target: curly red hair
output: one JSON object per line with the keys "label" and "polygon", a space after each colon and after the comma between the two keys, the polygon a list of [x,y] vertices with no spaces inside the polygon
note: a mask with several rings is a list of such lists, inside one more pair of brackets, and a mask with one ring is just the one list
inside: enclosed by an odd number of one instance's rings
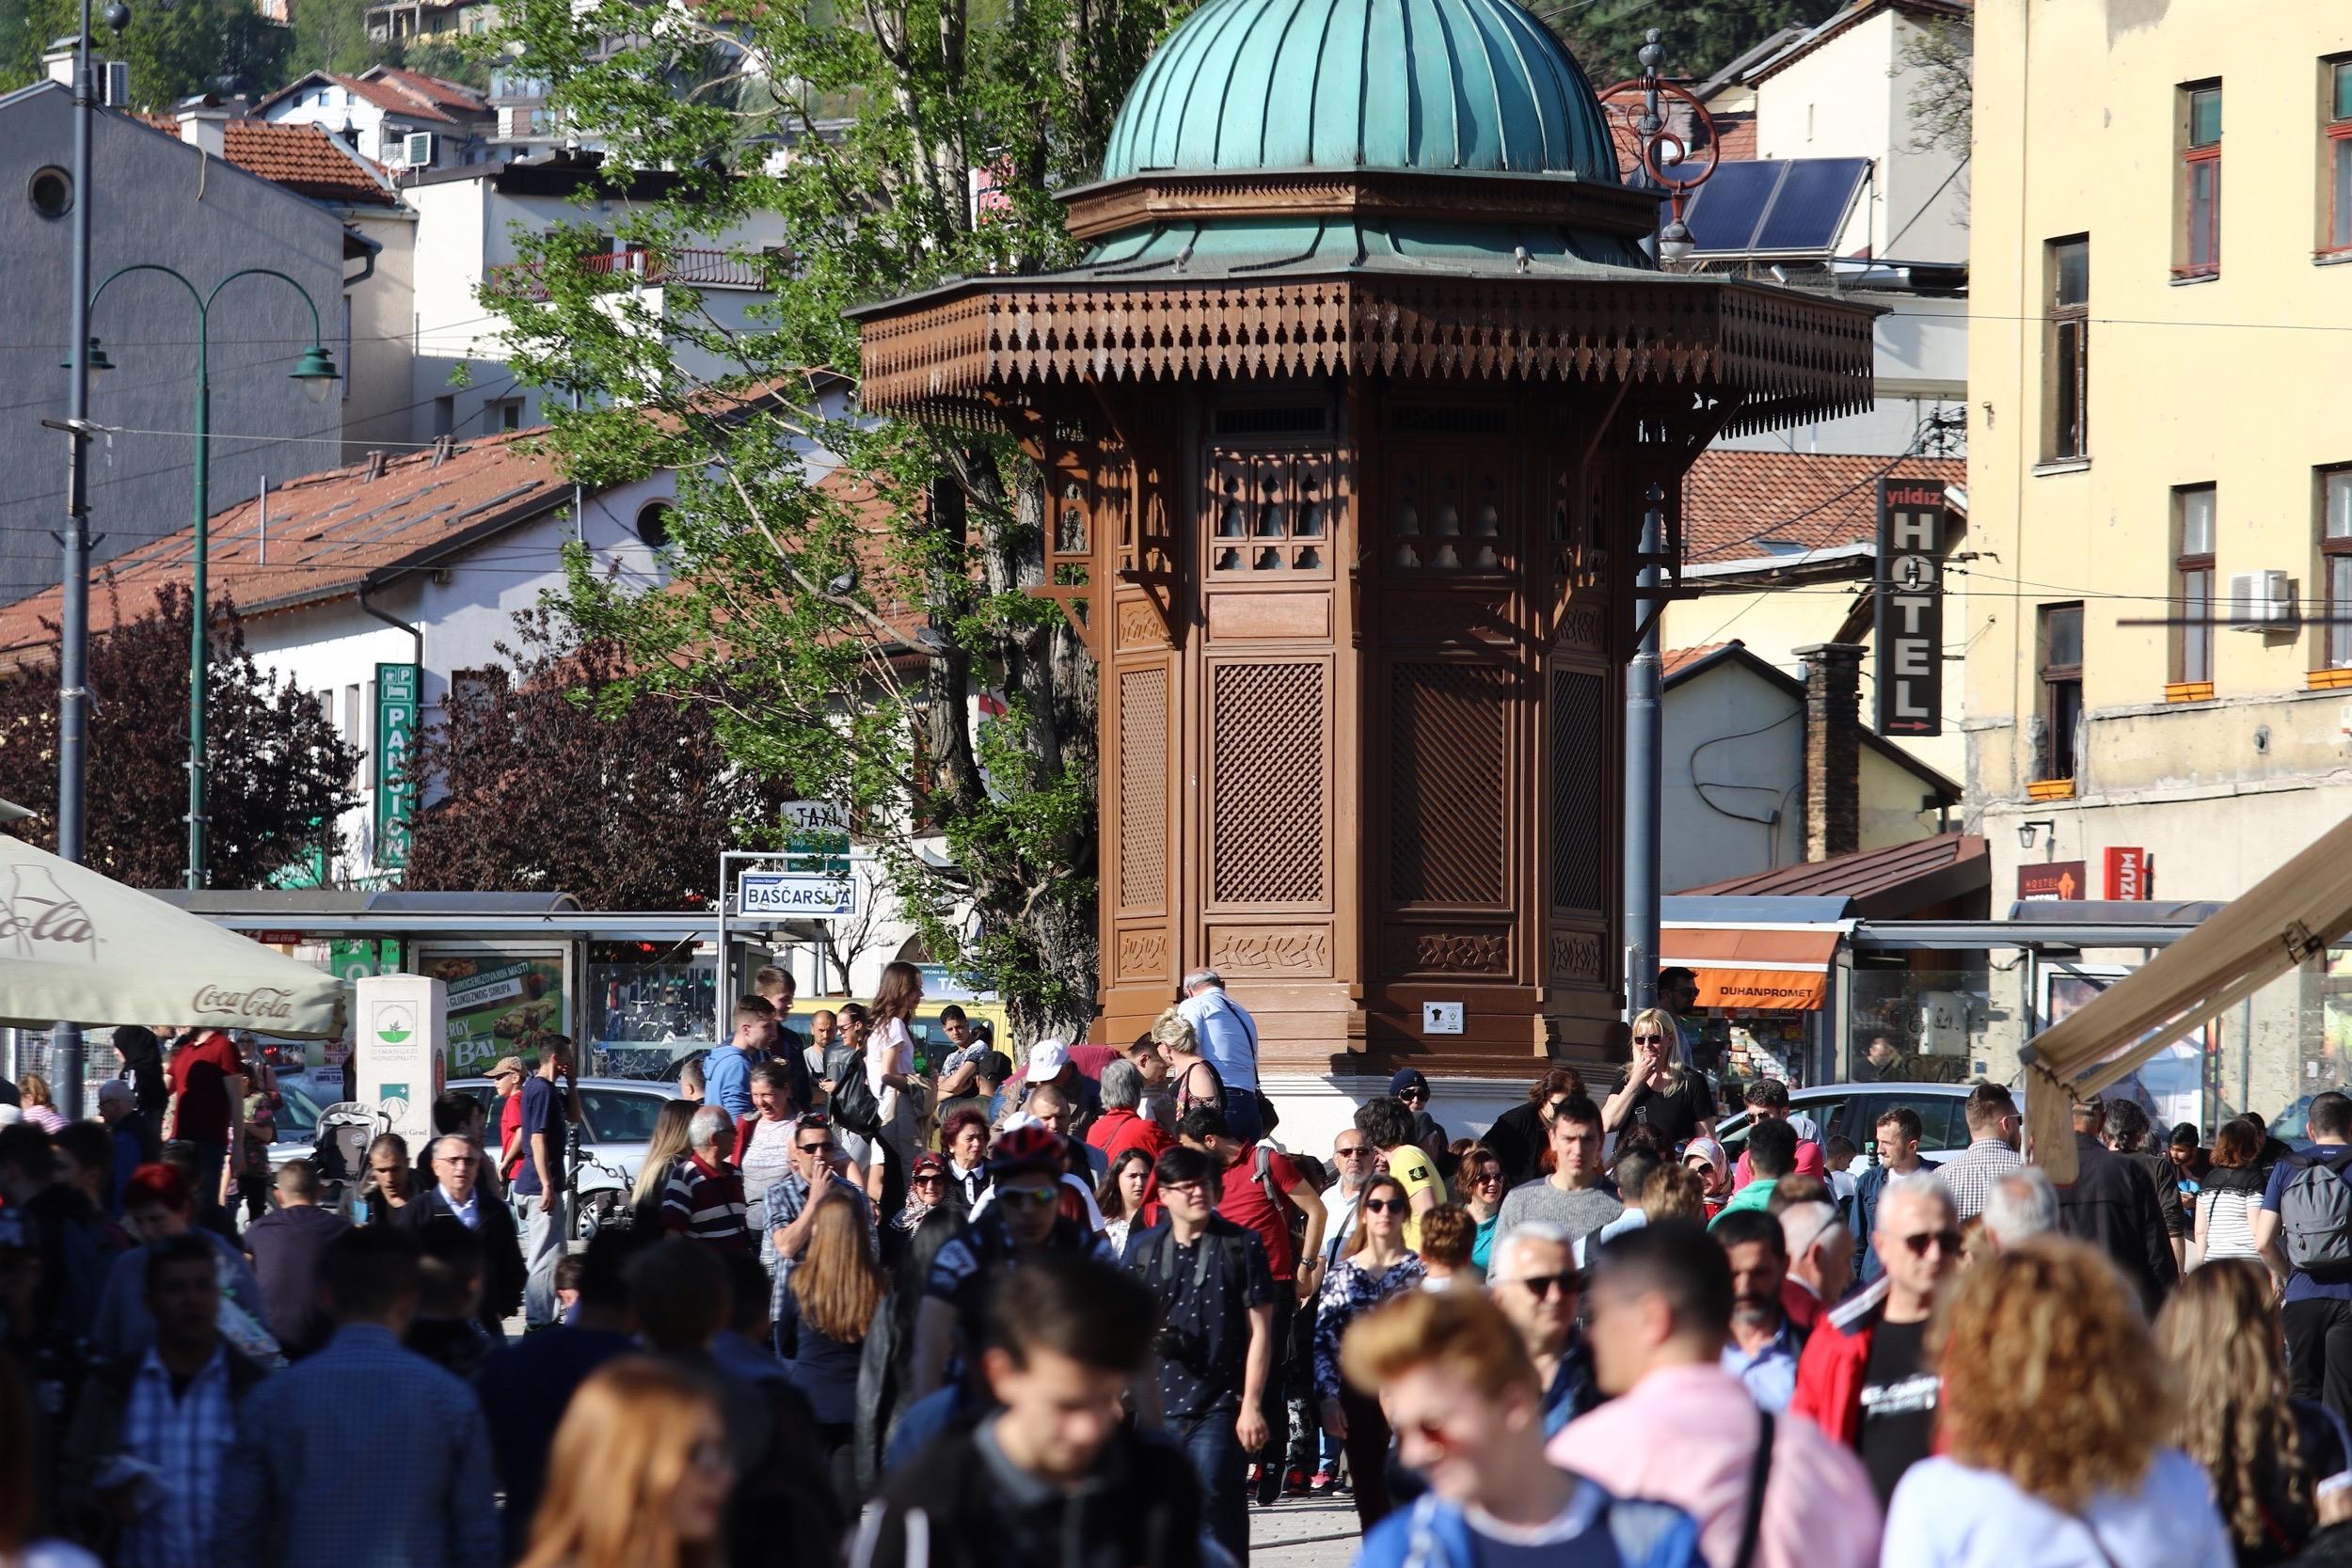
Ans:
{"label": "curly red hair", "polygon": [[177,1168],[164,1163],[151,1163],[137,1166],[125,1180],[120,1198],[121,1206],[126,1209],[144,1204],[159,1204],[175,1212],[184,1212],[190,1207],[191,1196],[185,1179]]}

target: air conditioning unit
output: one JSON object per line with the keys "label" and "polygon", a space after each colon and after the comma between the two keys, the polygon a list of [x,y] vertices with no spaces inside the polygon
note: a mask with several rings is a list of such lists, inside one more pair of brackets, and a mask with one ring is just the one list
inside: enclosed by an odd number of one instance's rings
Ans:
{"label": "air conditioning unit", "polygon": [[2253,632],[2274,631],[2290,626],[2296,616],[2289,573],[2278,569],[2232,574],[2229,579],[2228,616],[2232,629]]}
{"label": "air conditioning unit", "polygon": [[430,167],[434,161],[436,150],[436,137],[434,133],[411,133],[405,135],[403,160],[409,168]]}
{"label": "air conditioning unit", "polygon": [[128,62],[109,60],[103,62],[102,100],[104,106],[122,109],[128,106],[130,96],[130,78]]}

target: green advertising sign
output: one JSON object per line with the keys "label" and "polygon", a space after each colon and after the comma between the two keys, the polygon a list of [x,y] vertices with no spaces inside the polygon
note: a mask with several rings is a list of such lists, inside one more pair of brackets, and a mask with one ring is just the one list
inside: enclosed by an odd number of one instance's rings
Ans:
{"label": "green advertising sign", "polygon": [[426,971],[441,977],[447,985],[447,1035],[449,1069],[459,1075],[481,1073],[501,1057],[536,1050],[536,1037],[546,1032],[564,1032],[563,959],[554,957],[508,958],[502,956],[485,955],[476,957],[453,957],[429,963]]}
{"label": "green advertising sign", "polygon": [[419,790],[411,775],[421,696],[421,668],[413,664],[378,663],[376,671],[375,752],[379,763],[374,812],[374,863],[380,867],[402,868],[408,858],[410,829]]}

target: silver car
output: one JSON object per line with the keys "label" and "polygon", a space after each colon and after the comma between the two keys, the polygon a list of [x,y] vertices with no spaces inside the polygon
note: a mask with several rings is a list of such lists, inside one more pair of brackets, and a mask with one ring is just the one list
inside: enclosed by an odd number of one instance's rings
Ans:
{"label": "silver car", "polygon": [[[1939,1164],[1963,1151],[1970,1140],[1963,1112],[1973,1084],[1920,1083],[1869,1083],[1826,1085],[1790,1090],[1790,1115],[1807,1117],[1817,1125],[1821,1143],[1839,1133],[1851,1141],[1860,1154],[1856,1171],[1876,1163],[1875,1130],[1879,1117],[1889,1110],[1905,1106],[1918,1115],[1921,1124],[1920,1157],[1928,1164]],[[1744,1147],[1752,1117],[1744,1109],[1717,1122],[1716,1135],[1735,1163]]]}

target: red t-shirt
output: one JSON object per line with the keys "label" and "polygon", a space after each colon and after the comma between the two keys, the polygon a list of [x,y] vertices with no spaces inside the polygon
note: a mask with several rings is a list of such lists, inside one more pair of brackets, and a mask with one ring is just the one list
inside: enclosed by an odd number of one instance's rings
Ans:
{"label": "red t-shirt", "polygon": [[[1821,1146],[1813,1140],[1800,1140],[1796,1150],[1794,1174],[1816,1177],[1827,1181],[1828,1172]],[[1734,1192],[1752,1179],[1748,1155],[1743,1149],[1734,1168]]]}
{"label": "red t-shirt", "polygon": [[1295,1165],[1282,1152],[1269,1151],[1269,1174],[1272,1186],[1283,1196],[1270,1201],[1263,1183],[1255,1179],[1256,1150],[1251,1148],[1223,1172],[1222,1195],[1216,1212],[1229,1221],[1256,1231],[1263,1243],[1272,1278],[1281,1282],[1295,1278],[1295,1254],[1289,1220],[1293,1206],[1286,1195],[1303,1180]]}
{"label": "red t-shirt", "polygon": [[221,1032],[209,1030],[172,1053],[167,1074],[177,1103],[176,1137],[192,1141],[225,1143],[229,1136],[231,1110],[227,1080],[242,1073],[242,1062],[232,1043]]}
{"label": "red t-shirt", "polygon": [[521,1116],[521,1096],[518,1092],[507,1095],[502,1101],[500,1127],[500,1147],[502,1152],[501,1174],[511,1178],[523,1153],[519,1133]]}

